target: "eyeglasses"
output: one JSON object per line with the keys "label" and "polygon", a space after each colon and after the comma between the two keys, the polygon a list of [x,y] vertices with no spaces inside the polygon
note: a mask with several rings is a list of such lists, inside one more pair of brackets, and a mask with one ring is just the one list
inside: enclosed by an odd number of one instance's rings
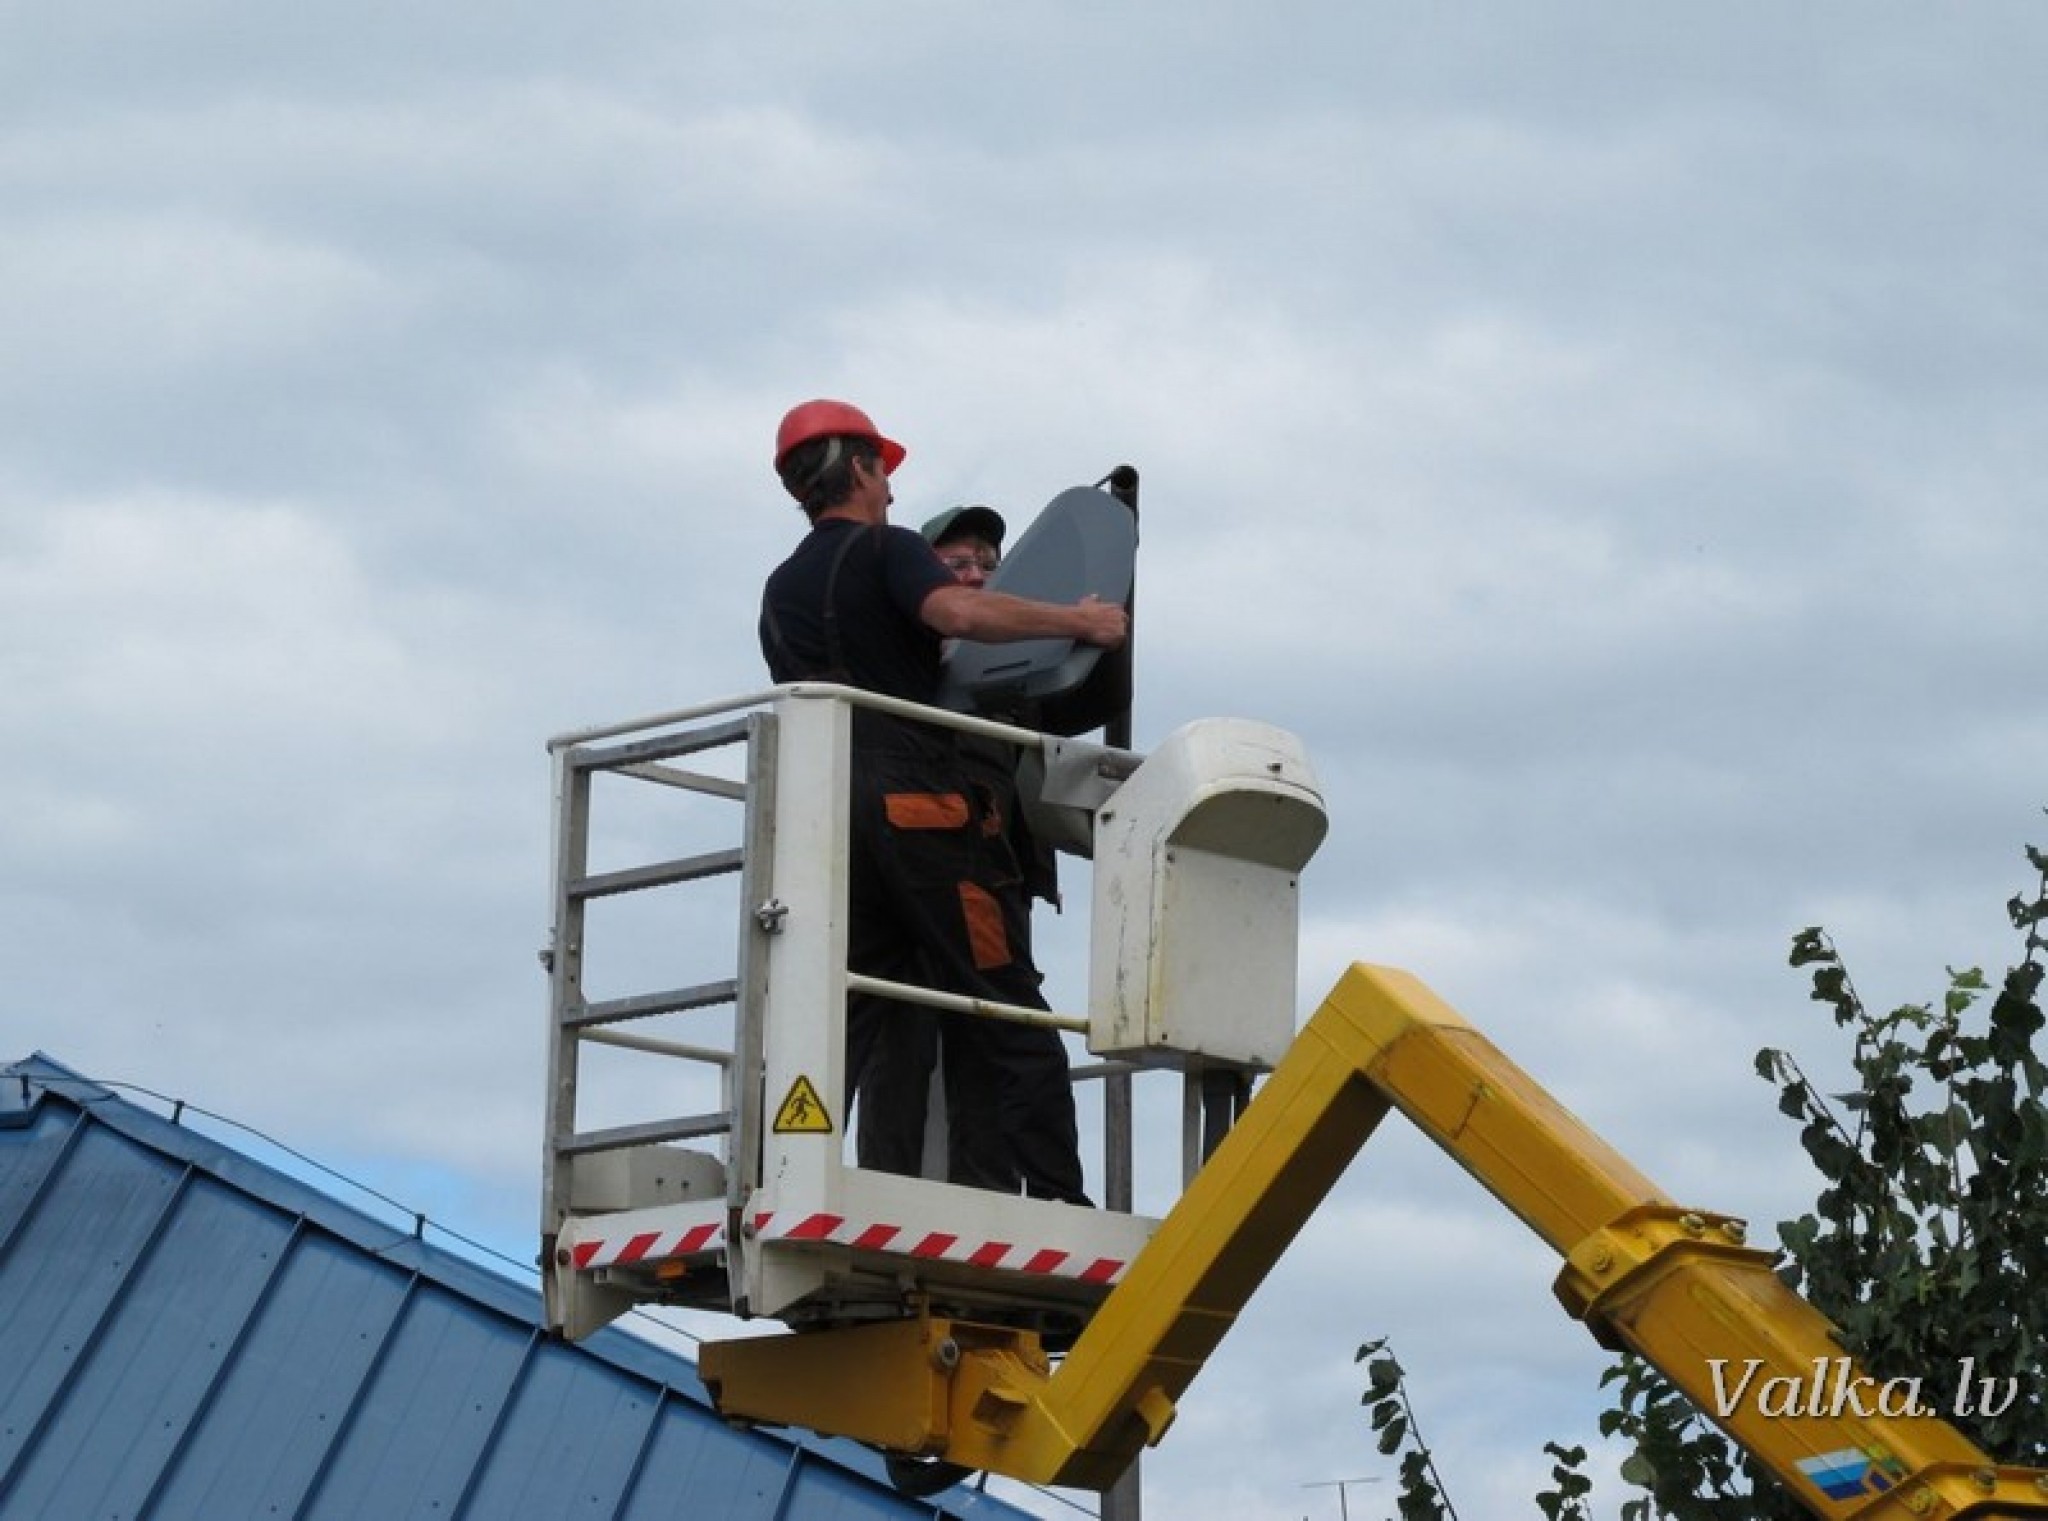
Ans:
{"label": "eyeglasses", "polygon": [[1000,566],[1000,556],[995,554],[953,553],[940,556],[941,562],[947,569],[957,575],[973,568],[978,568],[985,574],[993,574]]}

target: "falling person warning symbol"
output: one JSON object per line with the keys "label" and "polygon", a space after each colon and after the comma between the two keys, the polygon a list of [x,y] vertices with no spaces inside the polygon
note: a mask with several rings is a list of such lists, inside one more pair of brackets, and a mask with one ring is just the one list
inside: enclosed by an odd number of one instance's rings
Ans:
{"label": "falling person warning symbol", "polygon": [[831,1134],[833,1129],[831,1118],[815,1087],[807,1076],[798,1075],[775,1114],[772,1129],[777,1134]]}

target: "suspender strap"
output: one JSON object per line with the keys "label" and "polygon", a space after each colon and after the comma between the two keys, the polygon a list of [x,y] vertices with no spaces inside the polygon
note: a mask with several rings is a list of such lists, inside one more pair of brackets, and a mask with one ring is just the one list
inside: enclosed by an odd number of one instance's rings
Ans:
{"label": "suspender strap", "polygon": [[764,606],[764,623],[783,663],[799,671],[799,678],[855,685],[846,660],[836,604],[836,587],[848,555],[862,536],[863,529],[856,527],[854,531],[847,533],[835,553],[830,566],[822,599],[821,618],[826,644],[826,663],[822,669],[804,669],[785,637],[772,605]]}

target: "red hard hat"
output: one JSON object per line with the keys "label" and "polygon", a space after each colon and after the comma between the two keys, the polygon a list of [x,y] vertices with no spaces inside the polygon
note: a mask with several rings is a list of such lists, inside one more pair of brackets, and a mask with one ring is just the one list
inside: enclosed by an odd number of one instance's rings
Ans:
{"label": "red hard hat", "polygon": [[868,440],[879,450],[886,472],[893,472],[906,456],[905,447],[882,435],[864,411],[843,401],[820,399],[799,404],[785,415],[777,432],[775,459],[777,470],[791,450],[814,439],[836,436],[851,436]]}

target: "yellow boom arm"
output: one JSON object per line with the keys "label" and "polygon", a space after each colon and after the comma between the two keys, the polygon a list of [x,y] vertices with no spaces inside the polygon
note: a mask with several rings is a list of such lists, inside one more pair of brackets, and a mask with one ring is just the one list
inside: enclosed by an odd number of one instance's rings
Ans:
{"label": "yellow boom arm", "polygon": [[1776,1277],[1768,1255],[1745,1246],[1740,1221],[1680,1208],[1547,1094],[1480,1033],[1408,974],[1356,964],[1340,981],[1056,1370],[1033,1334],[933,1317],[705,1345],[700,1369],[727,1417],[809,1427],[1032,1482],[1106,1489],[1170,1424],[1177,1401],[1269,1270],[1390,1108],[1399,1108],[1565,1258],[1556,1293],[1605,1345],[1637,1351],[1767,1466],[1819,1517],[2048,1516],[2048,1474],[1998,1466],[1946,1422],[1896,1399],[1844,1358],[1828,1321]]}

